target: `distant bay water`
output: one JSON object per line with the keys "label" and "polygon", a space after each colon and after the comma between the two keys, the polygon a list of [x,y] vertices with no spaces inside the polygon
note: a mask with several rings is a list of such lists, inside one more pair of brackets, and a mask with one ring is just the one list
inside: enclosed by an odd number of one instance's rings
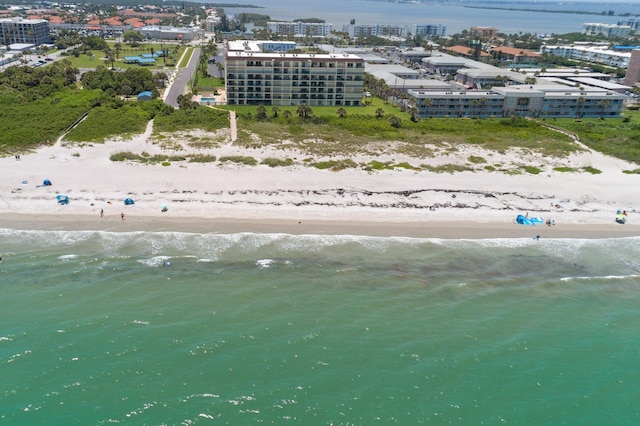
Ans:
{"label": "distant bay water", "polygon": [[[478,3],[472,3],[473,7],[465,7],[461,4],[428,2],[420,3],[401,3],[377,1],[347,0],[328,0],[320,2],[313,0],[299,0],[294,3],[282,1],[262,0],[253,0],[245,3],[262,7],[260,8],[225,8],[226,13],[230,15],[244,12],[265,14],[276,20],[292,20],[298,18],[317,17],[333,24],[334,29],[340,30],[353,19],[359,24],[395,24],[400,25],[423,24],[441,24],[447,26],[447,34],[457,33],[472,26],[485,26],[494,27],[505,33],[527,32],[541,34],[580,32],[584,23],[588,22],[617,23],[620,17],[589,14],[612,10],[617,14],[640,14],[640,3],[586,2],[558,2]],[[517,9],[535,9],[573,11],[583,11],[586,13],[554,13],[514,10]]]}

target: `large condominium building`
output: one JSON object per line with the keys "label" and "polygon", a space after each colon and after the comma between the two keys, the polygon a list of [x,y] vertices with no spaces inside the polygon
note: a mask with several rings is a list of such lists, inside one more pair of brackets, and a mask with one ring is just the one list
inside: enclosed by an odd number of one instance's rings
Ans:
{"label": "large condominium building", "polygon": [[359,105],[363,95],[364,71],[364,62],[362,58],[351,54],[323,54],[257,53],[237,52],[227,52],[225,59],[225,80],[227,95],[227,103],[231,105],[275,105],[346,106]]}
{"label": "large condominium building", "polygon": [[622,25],[599,23],[583,23],[583,34],[592,35],[603,35],[609,38],[611,37],[628,38],[632,27],[626,25]]}
{"label": "large condominium building", "polygon": [[611,118],[620,116],[626,96],[608,90],[595,88],[578,88],[559,85],[531,85],[527,84],[493,88],[486,91],[477,90],[469,91],[443,91],[409,90],[408,95],[412,104],[416,105],[420,117],[468,117],[472,118],[507,117],[517,116],[524,117],[590,118],[603,117]]}
{"label": "large condominium building", "polygon": [[272,32],[279,35],[292,35],[296,37],[326,37],[332,32],[332,24],[328,23],[317,23],[295,22],[282,22],[276,21],[267,23],[267,29]]}
{"label": "large condominium building", "polygon": [[151,25],[139,28],[139,31],[146,36],[151,39],[174,40],[192,40],[200,38],[204,38],[205,33],[203,29],[196,27],[185,27],[159,26]]}
{"label": "large condominium building", "polygon": [[343,26],[343,32],[348,33],[350,37],[385,36],[393,36],[404,37],[408,35],[410,31],[408,26],[404,25],[392,25],[370,24],[350,24]]}
{"label": "large condominium building", "polygon": [[557,56],[582,61],[597,63],[620,68],[625,68],[628,66],[631,53],[624,51],[618,51],[609,49],[608,45],[579,45],[552,46],[544,45],[541,49],[541,53],[548,53]]}
{"label": "large condominium building", "polygon": [[6,45],[18,43],[19,44],[29,44],[38,45],[51,43],[51,38],[49,32],[49,24],[47,20],[41,19],[25,19],[17,17],[15,18],[0,19],[0,43]]}
{"label": "large condominium building", "polygon": [[424,37],[429,38],[436,36],[441,37],[446,37],[446,26],[442,25],[433,25],[413,24],[410,31],[412,35],[419,35]]}

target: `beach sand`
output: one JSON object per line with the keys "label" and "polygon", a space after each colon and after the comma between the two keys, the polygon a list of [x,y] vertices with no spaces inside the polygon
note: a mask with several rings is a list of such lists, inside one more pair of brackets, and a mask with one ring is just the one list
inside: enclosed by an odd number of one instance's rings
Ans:
{"label": "beach sand", "polygon": [[[19,161],[13,157],[0,158],[0,227],[17,229],[209,232],[219,233],[256,232],[302,234],[337,234],[445,238],[595,238],[640,236],[640,175],[622,173],[638,166],[592,152],[586,152],[566,158],[563,164],[576,168],[589,166],[602,170],[601,174],[555,172],[552,168],[557,161],[540,164],[545,159],[535,158],[536,166],[545,168],[539,175],[481,171],[447,174],[402,169],[368,172],[363,170],[349,169],[337,172],[317,169],[299,164],[290,167],[246,166],[234,164],[180,162],[165,166],[110,161],[109,155],[122,151],[176,154],[152,143],[149,129],[131,141],[108,141],[103,144],[73,145],[59,142],[22,155]],[[239,148],[229,142],[208,150],[192,149],[196,153],[216,155],[247,155],[258,159],[275,156],[306,158],[304,153]],[[456,158],[411,159],[393,155],[389,160],[438,164],[464,161],[470,155],[492,155],[472,147],[463,147]],[[518,213],[553,220],[555,225],[524,226],[513,223]],[[628,224],[621,225],[614,222],[617,209],[628,212]],[[58,205],[56,194],[66,194],[71,199],[69,205]],[[522,158],[511,152],[512,159],[502,157],[500,161],[522,162]],[[135,199],[135,205],[124,206],[124,198]],[[41,186],[45,179],[51,179],[52,186]],[[160,211],[165,204],[169,211]]]}

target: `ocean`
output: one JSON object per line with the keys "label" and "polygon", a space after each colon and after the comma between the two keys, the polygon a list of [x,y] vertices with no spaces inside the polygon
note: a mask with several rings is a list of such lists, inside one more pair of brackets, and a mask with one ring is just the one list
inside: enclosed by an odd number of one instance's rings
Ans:
{"label": "ocean", "polygon": [[117,233],[84,231],[19,231],[0,228],[0,423],[14,425],[71,424],[302,424],[306,425],[529,424],[631,425],[640,423],[640,403],[638,396],[640,345],[640,239],[527,239],[450,240],[348,236],[264,234]]}
{"label": "ocean", "polygon": [[[355,19],[356,24],[384,24],[403,25],[422,24],[443,25],[447,26],[447,35],[455,34],[474,26],[496,27],[502,33],[513,34],[529,32],[535,34],[562,34],[582,31],[584,23],[593,22],[614,24],[625,18],[599,14],[605,11],[612,11],[616,14],[640,15],[640,3],[594,2],[550,2],[530,1],[508,2],[477,2],[465,4],[472,7],[464,7],[463,3],[450,3],[426,1],[422,3],[402,3],[390,1],[346,0],[325,0],[321,4],[314,0],[297,0],[293,8],[291,2],[268,0],[252,0],[243,3],[257,6],[261,8],[242,8],[224,7],[225,13],[232,16],[238,13],[256,13],[268,15],[274,20],[292,20],[302,18],[320,18],[333,25],[334,30],[341,31],[344,25]],[[527,11],[522,9],[541,10],[570,11],[575,13],[554,13]],[[583,14],[577,11],[588,12]]]}

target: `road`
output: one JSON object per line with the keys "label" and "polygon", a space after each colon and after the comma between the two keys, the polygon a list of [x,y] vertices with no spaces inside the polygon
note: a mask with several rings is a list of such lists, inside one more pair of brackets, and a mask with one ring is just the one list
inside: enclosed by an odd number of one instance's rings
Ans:
{"label": "road", "polygon": [[165,98],[165,103],[177,109],[178,107],[177,97],[185,93],[185,88],[197,69],[199,59],[201,52],[201,48],[194,48],[194,49],[189,62],[186,67],[178,71],[178,73],[170,85],[167,90],[167,94]]}

